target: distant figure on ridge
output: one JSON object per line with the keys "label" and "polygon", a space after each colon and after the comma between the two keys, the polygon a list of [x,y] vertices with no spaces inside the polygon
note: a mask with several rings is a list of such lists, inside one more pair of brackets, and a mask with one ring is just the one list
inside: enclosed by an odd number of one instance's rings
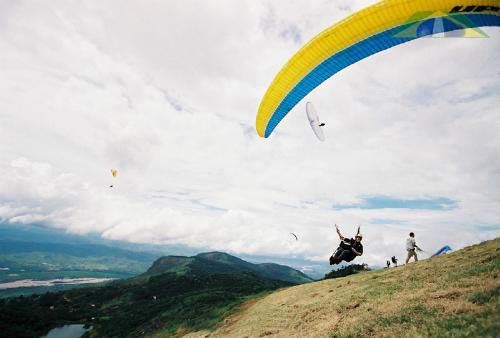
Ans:
{"label": "distant figure on ridge", "polygon": [[413,232],[410,232],[409,237],[406,242],[406,248],[408,253],[406,261],[406,263],[407,265],[411,257],[414,257],[414,261],[417,262],[418,260],[417,253],[416,255],[416,250],[421,251],[422,251],[416,244],[415,240],[415,236]]}
{"label": "distant figure on ridge", "polygon": [[360,226],[358,228],[355,238],[346,238],[342,236],[339,230],[337,225],[335,223],[336,230],[341,242],[338,248],[330,258],[330,265],[338,264],[343,261],[349,262],[358,256],[361,256],[363,253],[363,246],[361,243],[362,237],[360,233]]}
{"label": "distant figure on ridge", "polygon": [[388,259],[386,262],[387,268],[390,268],[390,265],[391,263]]}
{"label": "distant figure on ridge", "polygon": [[393,266],[394,264],[396,268],[397,266],[398,259],[394,256],[392,256],[391,260],[393,264]]}

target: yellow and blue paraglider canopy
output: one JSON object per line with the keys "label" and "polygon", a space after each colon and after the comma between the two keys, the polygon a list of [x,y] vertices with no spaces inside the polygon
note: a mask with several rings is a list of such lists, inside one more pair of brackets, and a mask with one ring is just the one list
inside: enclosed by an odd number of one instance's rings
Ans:
{"label": "yellow and blue paraglider canopy", "polygon": [[256,120],[256,128],[259,135],[267,138],[290,110],[310,92],[331,76],[354,63],[381,51],[418,38],[439,33],[462,30],[464,36],[473,37],[486,36],[476,27],[493,26],[500,26],[500,0],[476,0],[472,3],[453,0],[386,0],[365,8],[357,12],[328,28],[315,37],[299,50],[286,64],[276,76],[261,101]]}

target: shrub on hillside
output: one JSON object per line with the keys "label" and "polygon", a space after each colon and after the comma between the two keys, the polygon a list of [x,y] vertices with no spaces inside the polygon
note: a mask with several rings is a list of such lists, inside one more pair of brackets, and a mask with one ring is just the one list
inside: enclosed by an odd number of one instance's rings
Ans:
{"label": "shrub on hillside", "polygon": [[367,265],[365,264],[351,264],[353,265],[348,265],[341,268],[337,270],[333,270],[325,275],[324,279],[330,279],[348,276],[349,275],[355,274],[362,271],[368,271],[369,269]]}

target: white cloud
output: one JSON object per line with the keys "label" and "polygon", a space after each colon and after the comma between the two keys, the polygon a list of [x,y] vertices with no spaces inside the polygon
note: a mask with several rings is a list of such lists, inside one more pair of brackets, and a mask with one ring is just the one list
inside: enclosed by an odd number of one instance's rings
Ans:
{"label": "white cloud", "polygon": [[[310,94],[326,123],[327,143],[318,143],[308,128],[301,106],[294,109],[269,139],[257,138],[253,125],[262,94],[278,70],[301,45],[331,23],[366,5],[365,1],[286,2],[160,2],[53,2],[43,5],[28,2],[3,3],[0,17],[0,218],[13,223],[39,223],[80,233],[97,232],[108,238],[141,242],[172,243],[250,254],[286,254],[307,257],[327,257],[337,241],[330,225],[336,222],[353,231],[356,224],[364,224],[366,261],[375,265],[398,249],[401,253],[407,232],[414,229],[423,247],[436,248],[446,243],[456,247],[499,235],[500,118],[498,65],[499,29],[487,29],[491,39],[424,39],[385,51],[344,70]],[[442,211],[394,209],[334,210],[332,205],[354,203],[362,197],[381,195],[402,198],[446,197],[458,201],[457,209]],[[110,190],[112,166],[120,171],[115,187]],[[295,232],[301,240],[290,245],[288,233]],[[477,230],[480,225],[494,230]]]}

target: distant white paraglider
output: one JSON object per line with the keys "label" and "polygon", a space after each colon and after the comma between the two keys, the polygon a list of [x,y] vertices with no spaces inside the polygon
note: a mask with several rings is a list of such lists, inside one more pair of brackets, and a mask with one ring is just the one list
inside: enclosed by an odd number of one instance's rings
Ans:
{"label": "distant white paraglider", "polygon": [[306,113],[311,127],[313,131],[317,138],[321,141],[325,141],[325,137],[322,128],[325,124],[320,122],[317,114],[311,102],[307,102],[306,105]]}

